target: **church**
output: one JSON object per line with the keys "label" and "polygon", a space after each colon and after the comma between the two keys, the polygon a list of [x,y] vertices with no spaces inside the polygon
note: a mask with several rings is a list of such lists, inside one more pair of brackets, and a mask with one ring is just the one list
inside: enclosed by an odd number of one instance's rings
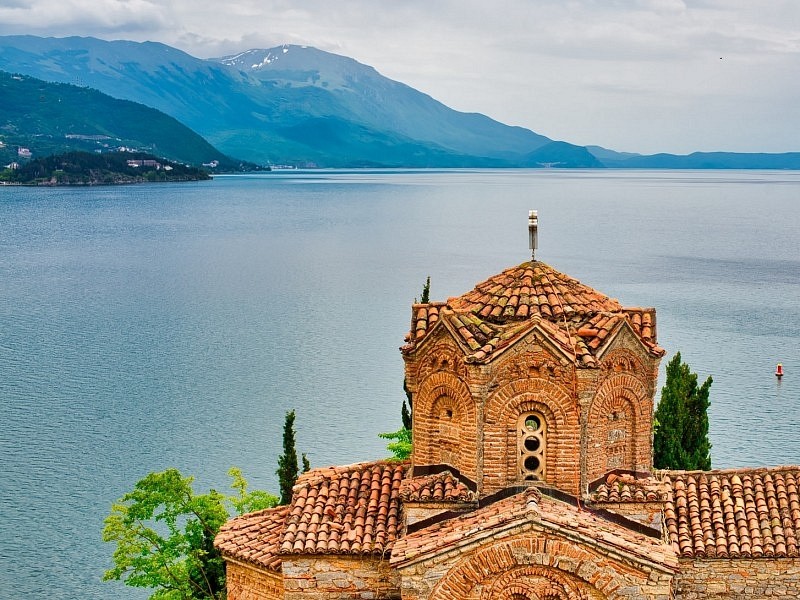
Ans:
{"label": "church", "polygon": [[[228,600],[387,600],[601,600],[800,597],[800,466],[706,471],[655,471],[652,464],[653,414],[659,364],[665,352],[658,344],[655,308],[627,307],[533,257],[488,278],[461,296],[412,306],[410,328],[401,350],[412,403],[413,453],[410,462],[379,461],[314,469],[298,477],[290,504],[233,518],[223,526],[214,542],[226,561]],[[533,211],[529,221],[531,248],[535,251],[537,220]]]}

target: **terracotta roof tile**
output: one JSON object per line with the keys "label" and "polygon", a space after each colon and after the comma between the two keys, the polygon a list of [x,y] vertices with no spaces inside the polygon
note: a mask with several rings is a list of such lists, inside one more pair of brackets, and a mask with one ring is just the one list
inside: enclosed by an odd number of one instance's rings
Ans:
{"label": "terracotta roof tile", "polygon": [[476,494],[450,472],[446,471],[441,473],[405,479],[401,485],[400,496],[401,500],[405,502],[476,502]]}
{"label": "terracotta roof tile", "polygon": [[[527,318],[533,314],[538,314],[547,319],[561,319],[565,315],[568,321],[578,317],[585,317],[601,311],[617,312],[622,310],[622,306],[616,301],[539,261],[524,263],[506,270],[477,285],[475,289],[457,298],[451,300],[449,304],[455,309],[481,314],[489,307],[489,315],[493,314],[497,306],[501,308],[497,316],[502,315],[503,320]],[[528,307],[525,315],[519,313],[522,306]],[[513,306],[507,301],[511,298],[518,298]],[[509,307],[509,311],[501,310]]]}
{"label": "terracotta roof tile", "polygon": [[631,474],[625,474],[609,473],[594,489],[590,489],[590,498],[595,502],[627,503],[656,502],[666,501],[669,495],[669,488],[664,482],[654,477],[638,478]]}
{"label": "terracotta roof tile", "polygon": [[300,476],[293,490],[293,499],[290,505],[256,512],[234,518],[224,524],[215,540],[215,546],[227,557],[247,562],[273,570],[279,570],[282,554],[382,554],[388,551],[400,532],[400,489],[408,464],[383,461],[316,469]]}
{"label": "terracotta roof tile", "polygon": [[626,321],[652,354],[662,356],[665,352],[657,346],[655,336],[655,310],[650,308],[623,308],[618,302],[539,261],[522,263],[486,280],[464,295],[449,299],[447,303],[414,304],[412,308],[412,324],[403,351],[409,353],[422,341],[437,323],[446,323],[464,347],[467,362],[486,362],[530,330],[534,323],[547,330],[550,335],[580,367],[594,368],[599,365],[594,355]]}
{"label": "terracotta roof tile", "polygon": [[484,534],[494,529],[500,529],[529,521],[535,522],[547,529],[564,530],[572,536],[578,535],[603,545],[649,561],[658,563],[672,570],[677,569],[677,560],[671,548],[656,538],[650,537],[602,518],[599,514],[586,510],[581,510],[571,505],[540,494],[534,487],[526,491],[496,502],[472,512],[435,524],[407,535],[396,542],[392,552],[391,565],[398,565],[419,559],[430,554],[448,550],[464,542],[472,534],[479,531]]}
{"label": "terracotta roof tile", "polygon": [[280,553],[311,554],[382,554],[390,548],[401,528],[399,494],[407,463],[382,461],[312,470],[300,477],[293,490],[293,498],[280,544]]}
{"label": "terracotta roof tile", "polygon": [[285,520],[289,512],[290,506],[282,506],[236,517],[225,523],[221,528],[214,541],[214,545],[224,556],[232,558],[271,570],[279,571],[281,561],[278,551],[278,546],[280,541]]}
{"label": "terracotta roof tile", "polygon": [[666,528],[673,548],[683,557],[731,558],[800,557],[800,466],[700,472],[668,471],[663,474],[670,491],[664,511]]}

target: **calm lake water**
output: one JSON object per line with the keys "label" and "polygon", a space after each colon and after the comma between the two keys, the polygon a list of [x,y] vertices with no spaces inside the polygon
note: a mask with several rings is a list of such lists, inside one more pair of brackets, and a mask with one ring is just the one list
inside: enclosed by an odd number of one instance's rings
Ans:
{"label": "calm lake water", "polygon": [[[291,172],[217,178],[206,183],[79,189],[0,188],[0,503],[0,596],[24,598],[143,598],[148,594],[100,581],[113,549],[100,541],[101,522],[113,502],[147,472],[174,466],[196,477],[197,489],[226,488],[228,467],[240,466],[254,487],[277,490],[275,472],[285,411],[297,409],[298,448],[317,466],[378,458],[386,454],[378,433],[397,429],[403,395],[400,347],[410,322],[410,305],[430,274],[432,300],[459,295],[491,275],[527,259],[527,210],[540,210],[540,246],[536,257],[630,306],[656,306],[659,340],[670,356],[678,350],[702,379],[712,374],[711,436],[714,467],[800,463],[800,172],[548,171]],[[779,383],[772,373],[780,361],[788,374]]]}

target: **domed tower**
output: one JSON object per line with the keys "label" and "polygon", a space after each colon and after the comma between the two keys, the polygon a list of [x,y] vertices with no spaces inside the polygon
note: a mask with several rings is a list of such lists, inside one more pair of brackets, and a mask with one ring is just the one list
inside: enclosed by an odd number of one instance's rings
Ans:
{"label": "domed tower", "polygon": [[[473,290],[447,301],[412,305],[411,330],[402,349],[407,386],[412,395],[414,476],[449,468],[474,483],[480,497],[514,486],[536,483],[550,486],[581,497],[591,482],[612,470],[647,472],[652,468],[652,428],[653,402],[659,363],[664,351],[657,345],[655,308],[629,308],[534,258],[477,284]],[[530,238],[535,248],[535,227]]]}

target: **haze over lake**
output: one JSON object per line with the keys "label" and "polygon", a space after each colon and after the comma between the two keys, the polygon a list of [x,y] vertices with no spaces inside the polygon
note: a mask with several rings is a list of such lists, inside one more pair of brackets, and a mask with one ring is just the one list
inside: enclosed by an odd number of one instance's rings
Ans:
{"label": "haze over lake", "polygon": [[[659,343],[668,351],[661,368],[678,349],[701,379],[713,374],[710,415],[713,467],[800,463],[800,172],[682,172],[521,170],[503,171],[277,172],[254,176],[222,176],[208,183],[75,189],[0,188],[0,409],[3,476],[0,480],[0,591],[21,598],[141,598],[148,594],[99,581],[114,549],[100,541],[100,530],[111,503],[148,472],[174,466],[197,478],[197,491],[228,486],[227,468],[239,465],[254,487],[277,491],[275,472],[284,412],[297,410],[298,450],[308,454],[313,466],[349,463],[387,455],[377,433],[399,428],[403,373],[399,349],[410,324],[410,306],[430,274],[432,301],[459,295],[507,267],[527,261],[527,210],[539,209],[539,259],[629,306],[656,306]],[[787,374],[780,383],[772,373],[780,361]]]}

